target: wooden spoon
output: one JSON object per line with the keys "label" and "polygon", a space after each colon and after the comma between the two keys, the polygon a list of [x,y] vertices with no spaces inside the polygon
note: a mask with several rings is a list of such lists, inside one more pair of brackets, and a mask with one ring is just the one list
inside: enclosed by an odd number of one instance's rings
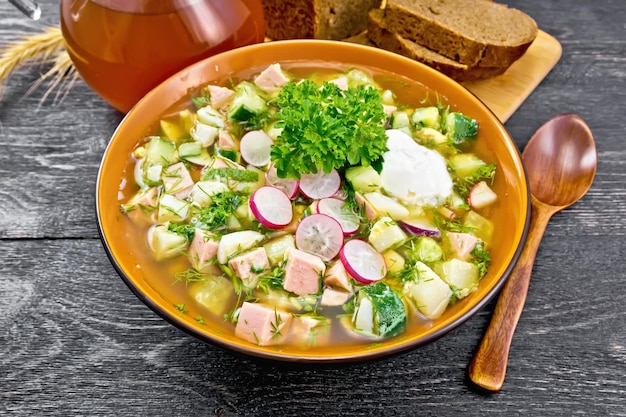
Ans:
{"label": "wooden spoon", "polygon": [[510,346],[515,329],[525,303],[533,264],[540,242],[550,218],[556,213],[573,204],[586,194],[593,181],[597,165],[596,149],[592,133],[582,118],[572,114],[557,115],[548,121],[536,131],[527,144],[522,154],[529,180],[531,195],[531,213],[527,240],[516,265],[502,289],[489,326],[475,354],[468,371],[470,380],[480,387],[489,391],[499,391],[503,385]]}

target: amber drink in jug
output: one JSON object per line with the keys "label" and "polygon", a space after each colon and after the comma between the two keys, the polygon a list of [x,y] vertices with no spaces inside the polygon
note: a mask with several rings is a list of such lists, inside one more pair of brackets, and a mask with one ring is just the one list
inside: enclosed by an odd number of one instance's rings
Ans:
{"label": "amber drink in jug", "polygon": [[223,51],[264,41],[265,27],[261,0],[60,0],[60,21],[68,52],[78,72],[88,85],[116,109],[126,112],[151,89],[174,73],[199,60]]}

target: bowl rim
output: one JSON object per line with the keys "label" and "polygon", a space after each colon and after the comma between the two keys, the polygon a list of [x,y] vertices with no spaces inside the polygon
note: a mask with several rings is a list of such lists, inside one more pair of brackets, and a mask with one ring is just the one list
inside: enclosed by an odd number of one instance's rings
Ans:
{"label": "bowl rim", "polygon": [[[435,341],[459,327],[481,310],[496,296],[509,277],[519,258],[528,234],[531,211],[530,185],[520,151],[504,126],[495,114],[483,101],[464,86],[432,68],[424,64],[378,48],[352,43],[328,40],[310,39],[298,39],[296,40],[280,40],[250,45],[230,50],[198,61],[169,77],[149,92],[122,118],[110,138],[104,150],[97,174],[95,193],[95,207],[98,231],[101,243],[109,260],[119,276],[134,295],[160,317],[177,328],[201,341],[229,351],[243,354],[248,356],[285,362],[308,363],[337,363],[366,361],[399,354]],[[435,73],[437,78],[445,79],[447,83],[455,84],[465,94],[470,95],[474,101],[496,121],[496,127],[512,148],[516,162],[516,166],[522,175],[525,191],[522,196],[526,201],[525,207],[520,208],[524,214],[522,233],[508,265],[491,289],[473,305],[466,310],[456,319],[437,330],[417,339],[413,339],[382,349],[365,350],[358,354],[314,355],[303,357],[296,354],[288,354],[266,350],[254,345],[232,344],[225,340],[202,333],[195,328],[160,306],[144,293],[131,277],[127,275],[117,259],[106,235],[101,206],[102,200],[100,194],[106,162],[119,131],[138,109],[149,104],[153,96],[160,94],[162,87],[194,68],[206,65],[212,61],[244,53],[255,53],[269,47],[282,47],[291,48],[296,45],[305,46],[309,44],[325,45],[350,49],[360,50],[364,53],[374,53],[421,67],[421,71]]]}

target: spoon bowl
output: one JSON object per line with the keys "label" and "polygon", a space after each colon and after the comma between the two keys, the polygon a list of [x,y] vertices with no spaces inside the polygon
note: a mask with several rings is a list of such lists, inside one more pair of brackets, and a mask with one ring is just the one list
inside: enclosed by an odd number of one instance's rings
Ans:
{"label": "spoon bowl", "polygon": [[597,157],[594,139],[591,131],[583,119],[573,114],[562,114],[551,119],[538,129],[528,142],[522,154],[530,186],[531,196],[531,215],[526,243],[516,265],[502,289],[489,326],[470,364],[468,372],[470,380],[480,388],[494,392],[499,391],[503,385],[511,342],[515,329],[524,306],[529,285],[532,268],[540,242],[550,219],[554,214],[572,205],[585,195],[593,182],[597,165]]}

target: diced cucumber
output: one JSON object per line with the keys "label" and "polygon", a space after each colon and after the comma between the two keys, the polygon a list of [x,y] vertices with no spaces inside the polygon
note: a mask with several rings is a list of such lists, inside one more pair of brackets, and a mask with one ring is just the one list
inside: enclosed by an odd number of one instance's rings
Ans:
{"label": "diced cucumber", "polygon": [[183,158],[187,161],[194,164],[205,167],[210,165],[214,163],[214,159],[209,153],[206,148],[202,148],[199,155],[195,156],[190,155]]}
{"label": "diced cucumber", "polygon": [[384,338],[391,337],[403,332],[406,328],[407,317],[405,308],[403,303],[396,293],[384,282],[380,281],[362,288],[358,291],[353,321],[356,331],[373,336]]}
{"label": "diced cucumber", "polygon": [[410,127],[411,123],[408,113],[405,111],[396,111],[392,113],[391,120],[391,126],[393,129],[397,129]]}
{"label": "diced cucumber", "polygon": [[439,109],[434,106],[426,107],[416,108],[411,116],[411,121],[415,127],[427,127],[435,129],[439,129],[441,121],[440,118]]}
{"label": "diced cucumber", "polygon": [[142,172],[142,182],[148,185],[159,185],[161,182],[161,174],[164,166],[170,165],[174,163],[178,160],[175,143],[166,140],[158,136],[154,136],[144,145],[144,156],[141,164]]}
{"label": "diced cucumber", "polygon": [[418,276],[417,280],[407,282],[404,287],[403,292],[413,303],[420,313],[430,319],[435,319],[440,317],[446,309],[451,299],[453,293],[449,285],[438,276],[434,271],[421,261],[415,263],[415,269]]}
{"label": "diced cucumber", "polygon": [[355,191],[365,193],[374,192],[379,190],[381,186],[380,174],[371,166],[357,166],[355,167],[351,167],[346,170],[345,175],[346,180],[350,183]]}
{"label": "diced cucumber", "polygon": [[176,152],[176,144],[154,135],[145,146],[145,151],[146,149],[144,160],[147,166],[160,165],[170,165],[177,161]]}
{"label": "diced cucumber", "polygon": [[251,194],[259,188],[265,185],[266,179],[265,172],[258,168],[253,166],[248,166],[246,169],[247,173],[257,173],[257,181],[243,181],[235,179],[228,179],[228,186],[234,191],[240,193]]}
{"label": "diced cucumber", "polygon": [[241,154],[239,151],[228,149],[222,149],[216,146],[214,149],[215,155],[218,155],[224,158],[237,163],[238,164],[242,163],[241,162]]}
{"label": "diced cucumber", "polygon": [[149,245],[152,250],[157,261],[171,258],[181,254],[188,247],[188,241],[186,237],[177,233],[168,230],[167,225],[156,225],[149,233]]}
{"label": "diced cucumber", "polygon": [[458,153],[450,156],[448,161],[450,166],[456,175],[462,178],[466,178],[471,176],[479,170],[479,169],[487,164],[481,159],[476,155],[472,153]]}
{"label": "diced cucumber", "polygon": [[426,263],[430,263],[438,261],[443,258],[443,250],[440,244],[434,239],[430,237],[422,236],[418,240],[414,248],[415,254],[419,260]]}
{"label": "diced cucumber", "polygon": [[406,219],[409,215],[409,210],[404,205],[389,197],[377,192],[364,193],[365,199],[369,202],[376,212],[381,216],[388,216],[395,220],[399,220]]}
{"label": "diced cucumber", "polygon": [[267,105],[265,100],[260,95],[255,86],[250,82],[244,81],[235,86],[235,95],[228,109],[228,118],[237,121],[245,121],[249,120],[254,116],[267,111]]}
{"label": "diced cucumber", "polygon": [[170,194],[163,194],[159,201],[158,216],[158,220],[160,223],[169,222],[174,222],[178,223],[184,221],[188,218],[190,205],[188,201],[180,199]]}
{"label": "diced cucumber", "polygon": [[477,288],[479,280],[479,271],[477,266],[470,262],[459,260],[461,259],[453,258],[437,264],[432,268],[454,291],[457,298],[464,298]]}
{"label": "diced cucumber", "polygon": [[478,124],[476,120],[470,118],[459,112],[451,112],[446,116],[445,125],[445,131],[452,141],[457,144],[463,143],[469,140],[474,139],[478,131]]}
{"label": "diced cucumber", "polygon": [[493,222],[486,218],[480,215],[474,211],[469,211],[464,218],[463,222],[463,226],[468,229],[472,234],[480,239],[484,242],[486,246],[490,246],[493,235],[494,230],[494,226]]}
{"label": "diced cucumber", "polygon": [[406,233],[400,228],[398,224],[389,217],[383,216],[376,221],[372,227],[368,239],[369,243],[379,252],[383,252],[401,243],[407,239]]}
{"label": "diced cucumber", "polygon": [[179,145],[178,150],[180,158],[185,159],[191,157],[195,157],[200,156],[203,148],[200,142],[187,142]]}

